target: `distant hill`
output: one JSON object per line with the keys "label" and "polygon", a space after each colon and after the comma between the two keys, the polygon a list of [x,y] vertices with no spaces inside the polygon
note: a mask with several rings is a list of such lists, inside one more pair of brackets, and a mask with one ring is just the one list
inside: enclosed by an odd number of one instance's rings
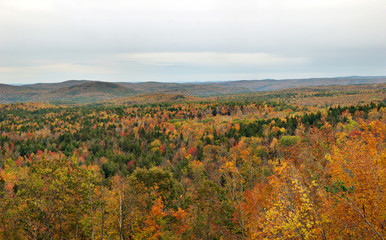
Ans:
{"label": "distant hill", "polygon": [[53,90],[46,94],[44,97],[47,101],[52,101],[52,100],[63,103],[88,103],[95,102],[108,99],[112,99],[122,97],[131,96],[140,93],[139,91],[133,90],[114,83],[104,82],[86,82],[83,83]]}
{"label": "distant hill", "polygon": [[0,84],[0,103],[5,103],[24,102],[31,101],[35,97],[33,96],[39,95],[40,90],[34,90],[24,86],[15,86],[3,84]]}
{"label": "distant hill", "polygon": [[213,102],[233,100],[236,101],[268,101],[289,103],[301,106],[305,106],[314,107],[319,105],[322,106],[349,106],[355,104],[362,104],[372,102],[386,102],[386,83],[380,83],[382,84],[340,85],[320,86],[292,88],[268,91],[262,91],[250,93],[233,94],[210,97],[204,97],[190,96],[178,94],[166,93],[148,93],[98,102],[98,104],[109,105],[157,104],[161,103],[190,102]]}
{"label": "distant hill", "polygon": [[216,84],[215,83],[211,84],[189,83],[169,83],[153,82],[131,83],[125,83],[121,82],[120,85],[134,89],[142,92],[149,93],[166,93],[181,94],[195,96],[208,96],[228,94],[236,93],[240,93],[253,92],[253,90],[245,88],[234,86],[230,87]]}
{"label": "distant hill", "polygon": [[102,93],[115,95],[119,96],[127,94],[134,94],[138,93],[138,91],[124,87],[115,83],[103,82],[85,82],[85,83],[74,85],[67,87],[61,88],[53,91],[53,93],[58,93],[66,95],[76,95],[87,94]]}
{"label": "distant hill", "polygon": [[73,80],[57,83],[41,83],[28,85],[14,86],[4,84],[0,84],[0,103],[28,102],[37,101],[41,101],[61,103],[90,103],[142,94],[142,98],[148,94],[159,93],[169,97],[173,94],[188,96],[203,97],[216,96],[228,94],[250,93],[262,91],[268,91],[292,88],[298,88],[318,86],[345,85],[372,84],[386,83],[386,77],[371,77],[354,76],[350,77],[322,78],[297,79],[275,80],[248,80],[217,82],[195,83],[174,83],[146,82],[136,83],[120,82],[114,83],[108,82],[81,80]]}
{"label": "distant hill", "polygon": [[20,86],[0,85],[0,102],[5,103],[20,102],[35,101],[39,101],[74,104],[79,103],[90,103],[110,99],[130,96],[141,93],[140,92],[114,83],[91,81],[85,81],[79,82],[73,81],[71,82],[47,84],[42,84],[42,88],[36,87],[40,84],[31,85],[34,87],[26,86]]}
{"label": "distant hill", "polygon": [[55,83],[40,83],[29,85],[24,85],[24,87],[28,87],[29,88],[42,90],[43,89],[58,89],[66,87],[68,87],[85,83],[89,82],[93,82],[94,81],[82,80],[69,80],[67,81]]}
{"label": "distant hill", "polygon": [[276,90],[255,92],[251,93],[227,95],[221,96],[216,98],[217,100],[222,99],[230,99],[248,101],[278,101],[285,102],[297,105],[316,106],[320,104],[327,106],[349,106],[355,104],[365,104],[363,103],[386,101],[386,83],[380,83],[378,84],[367,84],[341,85],[319,86],[291,88]]}
{"label": "distant hill", "polygon": [[347,77],[325,78],[319,78],[297,79],[273,80],[250,80],[230,81],[217,83],[215,84],[230,87],[235,87],[246,88],[255,91],[266,91],[284,89],[288,88],[303,87],[318,86],[341,85],[368,84],[381,83],[386,83],[386,77],[366,77],[354,76],[352,77]]}

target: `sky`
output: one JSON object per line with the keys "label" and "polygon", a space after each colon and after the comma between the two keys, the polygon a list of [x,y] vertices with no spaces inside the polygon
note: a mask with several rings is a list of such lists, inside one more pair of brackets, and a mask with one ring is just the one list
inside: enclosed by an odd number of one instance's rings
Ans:
{"label": "sky", "polygon": [[57,82],[75,79],[133,82],[151,81],[170,82],[185,82],[269,79],[348,76],[377,76],[386,75],[386,0],[197,0],[193,1],[177,0],[80,0],[0,0],[0,83],[11,84],[22,84],[44,82]]}

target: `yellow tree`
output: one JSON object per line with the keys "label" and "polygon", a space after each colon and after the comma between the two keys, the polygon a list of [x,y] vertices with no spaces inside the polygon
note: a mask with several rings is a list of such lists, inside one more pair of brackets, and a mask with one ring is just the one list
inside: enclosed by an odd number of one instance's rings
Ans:
{"label": "yellow tree", "polygon": [[107,213],[106,220],[106,225],[107,229],[106,234],[109,238],[122,239],[132,238],[138,231],[139,226],[138,225],[144,216],[143,211],[145,207],[145,201],[141,200],[145,194],[141,192],[141,185],[133,178],[123,178],[119,176],[114,176],[111,185],[111,189],[108,193],[108,197],[106,201],[106,209]]}
{"label": "yellow tree", "polygon": [[270,239],[276,238],[281,239],[298,238],[303,239],[324,238],[320,225],[318,214],[313,201],[310,195],[310,188],[313,186],[308,186],[303,182],[302,177],[298,170],[292,165],[285,162],[282,165],[274,167],[275,175],[271,176],[269,182],[272,190],[271,194],[268,198],[269,203],[263,213],[264,217],[264,223],[262,228],[263,236]]}
{"label": "yellow tree", "polygon": [[372,235],[376,238],[382,239],[386,232],[386,195],[385,191],[386,179],[385,124],[379,121],[374,121],[368,124],[361,122],[360,128],[363,130],[358,133],[349,137],[345,134],[339,134],[337,144],[333,149],[332,154],[325,157],[329,162],[328,167],[331,178],[330,186],[326,187],[329,195],[334,201],[331,210],[330,217],[335,227],[336,234],[343,234],[347,237],[356,238],[365,238]]}

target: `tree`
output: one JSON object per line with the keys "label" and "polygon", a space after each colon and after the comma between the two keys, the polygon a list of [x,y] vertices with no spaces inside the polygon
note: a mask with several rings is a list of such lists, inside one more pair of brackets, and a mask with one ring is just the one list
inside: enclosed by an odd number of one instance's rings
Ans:
{"label": "tree", "polygon": [[362,121],[360,124],[362,130],[359,134],[348,137],[344,134],[339,134],[337,144],[333,149],[332,153],[325,158],[329,161],[328,167],[331,178],[330,184],[326,188],[327,192],[331,198],[335,199],[330,217],[333,221],[336,231],[341,231],[348,237],[358,238],[370,235],[383,239],[386,227],[386,172],[385,137],[386,129],[384,123],[377,121],[367,124]]}

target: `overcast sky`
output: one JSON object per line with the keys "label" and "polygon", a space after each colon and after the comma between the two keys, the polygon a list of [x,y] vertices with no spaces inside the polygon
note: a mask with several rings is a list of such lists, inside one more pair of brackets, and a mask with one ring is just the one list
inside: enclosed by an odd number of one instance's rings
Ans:
{"label": "overcast sky", "polygon": [[196,0],[192,1],[178,0],[76,0],[0,0],[0,83],[20,83],[57,82],[72,79],[88,79],[110,81],[169,81],[173,82],[234,80],[245,79],[326,77],[356,75],[386,75],[386,0]]}

